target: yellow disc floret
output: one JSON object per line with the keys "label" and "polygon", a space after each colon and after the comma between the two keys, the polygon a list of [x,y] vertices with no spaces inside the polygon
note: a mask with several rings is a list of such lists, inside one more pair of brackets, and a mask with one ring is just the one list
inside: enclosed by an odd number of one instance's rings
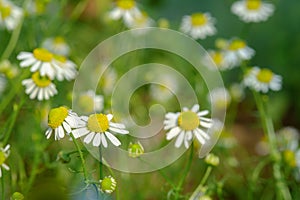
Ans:
{"label": "yellow disc floret", "polygon": [[214,62],[217,66],[220,66],[222,64],[223,60],[223,56],[221,52],[216,52],[211,55]]}
{"label": "yellow disc floret", "polygon": [[82,108],[84,112],[89,113],[91,113],[93,111],[94,107],[94,100],[90,95],[86,94],[82,95],[79,98],[79,104],[81,108]]}
{"label": "yellow disc floret", "polygon": [[273,78],[273,72],[271,70],[267,69],[261,69],[257,75],[256,76],[259,81],[263,83],[270,83],[270,82]]}
{"label": "yellow disc floret", "polygon": [[102,179],[100,185],[101,186],[101,190],[107,193],[112,193],[116,188],[116,184],[117,184],[114,178],[110,176],[106,176],[108,177],[104,177],[103,181]]}
{"label": "yellow disc floret", "polygon": [[2,19],[4,19],[10,16],[11,15],[11,11],[12,11],[10,6],[1,5],[1,1],[0,4],[0,14]]}
{"label": "yellow disc floret", "polygon": [[193,26],[200,26],[205,25],[207,21],[207,17],[202,13],[196,13],[192,15],[191,18],[191,22]]}
{"label": "yellow disc floret", "polygon": [[52,128],[53,129],[55,129],[61,125],[62,125],[63,122],[68,115],[68,112],[67,108],[63,107],[59,107],[57,108],[51,109],[49,113],[48,120],[48,126]]}
{"label": "yellow disc floret", "polygon": [[246,43],[243,41],[238,39],[234,39],[236,40],[233,40],[230,44],[228,48],[229,48],[229,50],[235,51],[246,47]]}
{"label": "yellow disc floret", "polygon": [[65,44],[65,41],[63,37],[57,36],[59,37],[55,37],[53,41],[54,41],[55,44]]}
{"label": "yellow disc floret", "polygon": [[[66,63],[67,59],[65,56],[59,55],[54,55],[54,58],[58,61],[62,63]],[[59,66],[60,66],[60,65],[59,64]]]}
{"label": "yellow disc floret", "polygon": [[124,10],[128,10],[132,9],[135,5],[135,1],[133,0],[118,0],[116,3],[118,7],[124,9]]}
{"label": "yellow disc floret", "polygon": [[258,10],[261,6],[261,0],[247,0],[246,5],[249,10]]}
{"label": "yellow disc floret", "polygon": [[53,58],[53,54],[47,50],[42,48],[36,48],[35,50],[34,48],[33,54],[36,59],[44,62],[50,62]]}
{"label": "yellow disc floret", "polygon": [[200,122],[199,118],[198,118],[197,114],[191,111],[185,111],[180,114],[178,118],[178,124],[182,129],[187,131],[189,130],[193,130],[197,128],[199,126]]}
{"label": "yellow disc floret", "polygon": [[109,121],[106,115],[104,114],[93,114],[89,116],[87,124],[88,129],[93,132],[102,133],[109,129]]}
{"label": "yellow disc floret", "polygon": [[37,86],[42,88],[45,87],[49,86],[51,84],[51,80],[46,76],[40,76],[40,73],[39,72],[35,72],[34,74],[33,72],[32,79],[33,81]]}
{"label": "yellow disc floret", "polygon": [[293,151],[289,150],[285,150],[283,153],[284,157],[284,159],[286,162],[290,167],[296,167],[296,163],[295,154]]}
{"label": "yellow disc floret", "polygon": [[4,163],[7,157],[5,153],[1,151],[0,152],[0,166]]}

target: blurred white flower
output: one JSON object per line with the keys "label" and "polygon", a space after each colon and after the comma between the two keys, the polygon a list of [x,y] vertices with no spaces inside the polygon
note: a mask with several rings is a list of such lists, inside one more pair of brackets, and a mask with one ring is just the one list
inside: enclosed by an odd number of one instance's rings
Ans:
{"label": "blurred white flower", "polygon": [[96,94],[93,90],[89,90],[86,92],[82,93],[79,97],[79,102],[78,104],[84,113],[86,113],[99,112],[103,110],[104,104],[104,100],[102,95],[96,95]]}
{"label": "blurred white flower", "polygon": [[4,26],[10,31],[16,28],[18,24],[19,24],[22,17],[23,13],[22,9],[16,6],[11,2],[7,0],[1,0],[0,3],[0,26]]}
{"label": "blurred white flower", "polygon": [[260,0],[242,0],[234,3],[232,5],[231,9],[232,13],[236,14],[241,20],[247,23],[252,22],[258,22],[265,21],[273,14],[274,10],[275,9],[273,5],[269,3],[266,3]]}
{"label": "blurred white flower", "polygon": [[222,110],[227,108],[229,105],[231,101],[231,97],[229,93],[226,88],[216,88],[212,90],[207,97],[210,102],[212,106],[218,110]]}
{"label": "blurred white flower", "polygon": [[230,87],[229,90],[229,92],[231,96],[234,101],[239,102],[243,100],[245,96],[244,88],[241,84],[237,83],[233,83]]}
{"label": "blurred white flower", "polygon": [[207,55],[206,53],[204,60],[205,58],[205,63],[209,65],[210,67],[211,63],[211,59],[215,65],[219,70],[224,71],[232,68],[233,66],[228,64],[228,63],[225,58],[225,52],[221,50],[217,51],[213,50],[209,50],[208,53]]}
{"label": "blurred white flower", "polygon": [[61,37],[57,36],[59,37],[50,38],[44,39],[46,40],[42,43],[42,47],[54,53],[59,55],[68,56],[70,51],[70,49],[69,45],[68,45],[63,37]]}
{"label": "blurred white flower", "polygon": [[8,171],[10,169],[8,165],[6,164],[5,163],[5,162],[8,157],[10,153],[10,145],[6,145],[3,149],[1,146],[0,151],[0,179],[2,176],[2,168],[3,168]]}
{"label": "blurred white flower", "polygon": [[273,73],[271,70],[265,68],[261,69],[258,67],[252,67],[247,73],[243,81],[244,85],[255,90],[259,92],[267,93],[269,90],[278,91],[281,89],[282,85],[282,77]]}
{"label": "blurred white flower", "polygon": [[199,112],[200,105],[196,104],[189,110],[188,108],[184,107],[182,112],[172,113],[170,112],[166,114],[164,124],[164,130],[171,130],[167,133],[166,137],[167,141],[177,137],[175,143],[175,147],[178,148],[184,143],[184,147],[188,148],[190,141],[193,139],[194,135],[202,145],[206,143],[206,139],[207,140],[211,139],[209,135],[199,127],[210,128],[212,125],[212,120],[209,118],[203,117],[209,113],[208,109]]}
{"label": "blurred white flower", "polygon": [[30,99],[34,99],[36,98],[40,101],[44,100],[48,100],[48,99],[56,94],[57,94],[56,86],[54,85],[50,79],[46,76],[41,76],[39,72],[34,72],[36,73],[33,73],[31,78],[23,80],[22,83],[26,88],[25,93],[29,95]]}
{"label": "blurred white flower", "polygon": [[214,25],[215,23],[215,19],[211,17],[212,16],[208,13],[195,13],[189,16],[187,15],[182,18],[182,20],[180,30],[185,33],[189,35],[194,39],[204,39],[208,36],[210,36],[214,35],[217,31]]}

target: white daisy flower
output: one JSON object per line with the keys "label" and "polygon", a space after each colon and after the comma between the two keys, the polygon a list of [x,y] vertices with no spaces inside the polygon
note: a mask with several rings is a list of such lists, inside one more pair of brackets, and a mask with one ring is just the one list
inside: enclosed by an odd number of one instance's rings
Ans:
{"label": "white daisy flower", "polygon": [[46,76],[41,76],[39,72],[34,72],[36,73],[33,73],[31,78],[23,80],[22,83],[26,88],[25,93],[29,95],[30,99],[34,99],[36,98],[40,101],[44,100],[48,100],[48,99],[56,94],[57,94],[56,86],[54,85],[50,79]]}
{"label": "white daisy flower", "polygon": [[134,143],[130,142],[128,149],[128,153],[129,157],[135,158],[141,156],[143,153],[144,155],[144,149],[142,144],[139,141]]}
{"label": "white daisy flower", "polygon": [[31,72],[34,72],[39,71],[42,77],[43,76],[48,76],[52,81],[55,77],[60,81],[64,79],[64,78],[68,80],[74,79],[77,74],[76,67],[76,65],[72,62],[68,60],[63,56],[56,55],[52,53],[46,49],[42,48],[37,48],[33,50],[33,53],[29,52],[21,52],[17,57],[18,60],[21,60],[20,66],[23,67],[30,67]]}
{"label": "white daisy flower", "polygon": [[243,88],[242,84],[238,83],[234,83],[230,86],[229,91],[231,96],[234,101],[239,102],[243,100],[245,96],[244,86]]}
{"label": "white daisy flower", "polygon": [[296,150],[297,149],[299,145],[299,141],[300,137],[299,132],[296,128],[292,127],[285,127],[281,129],[277,132],[277,137],[278,145],[279,149],[283,150],[284,149]]}
{"label": "white daisy flower", "polygon": [[61,106],[61,107],[51,109],[48,115],[48,124],[49,128],[46,130],[45,135],[48,140],[51,136],[53,132],[55,140],[59,140],[63,138],[65,136],[65,132],[68,136],[71,132],[73,128],[77,128],[83,124],[82,120],[78,117],[76,113],[71,110],[69,110],[65,107]]}
{"label": "white daisy flower", "polygon": [[3,168],[8,171],[10,169],[8,165],[4,163],[8,157],[10,153],[10,145],[6,145],[3,149],[1,146],[0,151],[0,179],[2,176],[2,168]]}
{"label": "white daisy flower", "polygon": [[[166,101],[170,99],[178,90],[178,81],[171,76],[164,74],[161,75],[161,80],[163,80],[163,81],[161,85],[155,84],[151,84],[150,87],[150,94],[153,99],[160,101]],[[172,86],[172,90],[171,92],[169,88],[165,87],[168,86]],[[167,85],[165,86],[163,85]]]}
{"label": "white daisy flower", "polygon": [[180,29],[183,32],[189,35],[194,39],[204,39],[208,36],[211,36],[215,34],[216,32],[216,28],[214,27],[215,21],[215,19],[211,17],[212,16],[208,13],[195,13],[190,16],[185,16],[183,17]]}
{"label": "white daisy flower", "polygon": [[117,0],[115,5],[117,6],[109,13],[109,17],[114,20],[118,20],[122,18],[125,24],[129,26],[133,23],[135,18],[141,15],[141,13],[139,9],[137,8],[136,3],[134,0]]}
{"label": "white daisy flower", "polygon": [[16,6],[11,2],[6,0],[1,0],[0,3],[0,26],[5,26],[8,30],[12,30],[16,28],[18,24],[19,24],[22,17],[23,13],[22,9]]}
{"label": "white daisy flower", "polygon": [[100,181],[100,190],[103,192],[110,194],[115,191],[117,184],[116,180],[111,176],[107,176],[105,177],[101,180]]}
{"label": "white daisy flower", "polygon": [[233,4],[231,8],[232,13],[233,13],[238,16],[241,20],[247,23],[252,22],[257,22],[266,21],[273,13],[275,8],[272,4],[263,2],[260,0],[243,0],[233,3]]}
{"label": "white daisy flower", "polygon": [[70,51],[70,48],[63,37],[57,37],[53,38],[48,38],[42,43],[42,47],[54,53],[59,55],[68,56]]}
{"label": "white daisy flower", "polygon": [[264,68],[265,69],[261,69],[257,67],[253,67],[253,68],[249,70],[245,77],[243,81],[244,85],[255,90],[259,92],[267,93],[269,90],[278,91],[281,89],[282,83],[282,77],[273,73],[271,70]]}
{"label": "white daisy flower", "polygon": [[184,107],[182,112],[172,113],[171,112],[166,114],[164,124],[164,130],[171,130],[167,133],[166,137],[167,141],[177,137],[175,143],[175,147],[178,148],[184,143],[184,147],[188,148],[190,141],[193,139],[194,135],[202,145],[206,143],[206,140],[210,140],[210,136],[206,132],[202,130],[199,126],[206,128],[210,128],[212,125],[212,120],[209,118],[203,117],[209,113],[208,109],[199,112],[199,105],[195,104],[190,111],[187,107]]}
{"label": "white daisy flower", "polygon": [[122,145],[121,144],[121,142],[110,132],[113,132],[121,134],[126,134],[130,133],[126,130],[124,125],[119,123],[115,123],[111,122],[113,116],[114,115],[110,114],[107,115],[99,113],[101,114],[93,114],[88,117],[87,116],[83,116],[81,117],[82,119],[85,123],[82,127],[74,130],[72,132],[75,138],[78,138],[87,135],[84,139],[84,143],[88,144],[92,142],[93,146],[99,147],[102,144],[107,149],[108,145],[107,139],[109,139],[112,144],[116,146]]}
{"label": "white daisy flower", "polygon": [[249,60],[254,56],[255,52],[252,48],[248,47],[245,41],[244,41],[240,39],[236,38],[229,41],[226,47],[224,57],[226,61],[231,68],[234,67],[239,66],[241,62],[245,60]]}
{"label": "white daisy flower", "polygon": [[57,72],[56,71],[56,76],[57,80],[62,81],[65,79],[69,81],[75,79],[78,73],[76,68],[77,68],[76,64],[69,60],[65,57],[60,55],[54,55],[54,59],[52,64],[54,65]]}
{"label": "white daisy flower", "polygon": [[149,17],[147,13],[143,12],[142,11],[141,15],[139,15],[133,18],[133,21],[131,23],[127,24],[129,26],[127,27],[133,29],[138,28],[145,28],[150,27],[154,25],[154,20]]}
{"label": "white daisy flower", "polygon": [[111,69],[106,70],[101,78],[100,83],[100,87],[102,90],[106,95],[110,95],[112,92],[116,83],[118,76],[116,72],[113,68],[109,68]]}
{"label": "white daisy flower", "polygon": [[209,50],[207,54],[206,54],[204,58],[204,62],[210,64],[207,66],[210,66],[211,60],[212,60],[218,69],[222,71],[227,70],[232,68],[232,65],[229,65],[226,61],[224,51],[219,51]]}
{"label": "white daisy flower", "polygon": [[84,113],[86,113],[99,112],[103,110],[104,104],[104,99],[102,95],[96,95],[96,94],[93,90],[89,90],[86,92],[82,93],[79,97],[79,102],[78,104]]}
{"label": "white daisy flower", "polygon": [[231,101],[231,97],[229,93],[226,88],[216,88],[212,90],[207,97],[212,106],[216,108],[217,110],[221,110],[226,109],[229,105]]}
{"label": "white daisy flower", "polygon": [[4,75],[2,74],[0,74],[0,96],[5,89],[6,87],[6,79]]}

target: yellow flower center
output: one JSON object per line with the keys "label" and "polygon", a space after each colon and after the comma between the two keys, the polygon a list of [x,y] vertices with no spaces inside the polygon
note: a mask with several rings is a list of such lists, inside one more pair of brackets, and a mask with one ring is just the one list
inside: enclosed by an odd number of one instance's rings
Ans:
{"label": "yellow flower center", "polygon": [[[64,63],[66,63],[67,59],[65,56],[59,55],[54,55],[53,57],[58,61]],[[61,66],[60,65],[60,67],[61,67]]]}
{"label": "yellow flower center", "polygon": [[116,183],[114,179],[111,177],[105,177],[101,182],[101,189],[104,191],[114,191],[116,187]]}
{"label": "yellow flower center", "polygon": [[272,81],[273,75],[273,74],[271,70],[267,69],[261,69],[257,75],[257,78],[260,82],[265,83],[270,83],[271,79]]}
{"label": "yellow flower center", "polygon": [[109,121],[106,115],[104,114],[93,114],[89,116],[87,126],[89,130],[93,132],[102,133],[109,129]]}
{"label": "yellow flower center", "polygon": [[68,111],[67,108],[63,107],[59,107],[57,108],[51,109],[49,113],[48,120],[48,126],[52,128],[53,129],[55,129],[60,126],[68,115]]}
{"label": "yellow flower center", "polygon": [[35,50],[34,48],[33,54],[36,59],[44,62],[50,62],[53,58],[53,54],[47,50],[42,48],[36,48]]}
{"label": "yellow flower center", "polygon": [[135,5],[135,1],[133,0],[118,0],[116,3],[118,7],[124,9],[124,10],[128,10],[132,9]]}
{"label": "yellow flower center", "polygon": [[236,39],[237,40],[233,40],[230,44],[229,46],[229,50],[231,50],[235,51],[246,47],[246,43],[244,41]]}
{"label": "yellow flower center", "polygon": [[58,37],[60,36],[54,38],[54,43],[59,45],[60,44],[65,44],[65,41],[63,37]]}
{"label": "yellow flower center", "polygon": [[1,1],[0,4],[0,10],[1,18],[4,19],[5,19],[11,15],[11,7],[10,6],[2,5],[1,6]]}
{"label": "yellow flower center", "polygon": [[200,13],[196,13],[192,15],[191,18],[191,22],[193,26],[201,26],[205,24],[206,24],[207,20],[207,18],[204,14]]}
{"label": "yellow flower center", "polygon": [[291,167],[296,167],[296,163],[295,154],[293,151],[289,150],[285,150],[283,153],[284,158],[287,164]]}
{"label": "yellow flower center", "polygon": [[189,130],[193,130],[197,128],[199,126],[200,122],[199,118],[198,118],[197,114],[191,111],[185,111],[180,114],[178,118],[178,124],[182,129],[187,131]]}
{"label": "yellow flower center", "polygon": [[256,10],[260,8],[261,4],[261,0],[247,0],[246,5],[249,10]]}
{"label": "yellow flower center", "polygon": [[79,105],[80,105],[84,112],[89,113],[93,111],[94,107],[94,100],[90,95],[84,94],[85,95],[81,95],[79,99]]}
{"label": "yellow flower center", "polygon": [[221,65],[221,64],[223,61],[223,56],[221,52],[216,52],[212,54],[212,58],[215,63],[217,66]]}
{"label": "yellow flower center", "polygon": [[0,151],[0,166],[4,163],[7,157],[6,156],[4,152]]}
{"label": "yellow flower center", "polygon": [[37,86],[42,88],[45,87],[49,86],[51,84],[51,80],[46,76],[40,76],[40,73],[39,72],[35,72],[34,74],[33,72],[32,79],[33,81]]}

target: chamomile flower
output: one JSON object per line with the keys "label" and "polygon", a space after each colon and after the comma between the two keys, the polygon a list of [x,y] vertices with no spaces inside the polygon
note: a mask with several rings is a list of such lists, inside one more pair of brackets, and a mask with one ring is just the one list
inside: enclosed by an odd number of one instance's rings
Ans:
{"label": "chamomile flower", "polygon": [[10,145],[6,145],[3,149],[1,146],[0,151],[0,179],[2,176],[2,168],[3,168],[8,171],[10,169],[8,165],[5,164],[5,162],[8,157],[10,153]]}
{"label": "chamomile flower", "polygon": [[207,55],[206,53],[205,59],[204,57],[206,63],[211,63],[211,59],[212,60],[218,69],[222,71],[229,69],[230,69],[233,67],[227,63],[225,57],[225,55],[223,51],[217,51],[211,50],[207,52],[209,53]]}
{"label": "chamomile flower", "polygon": [[142,12],[141,14],[133,18],[132,22],[128,23],[128,28],[134,29],[137,28],[145,28],[150,27],[154,25],[154,20],[150,18],[146,12]]}
{"label": "chamomile flower", "polygon": [[66,132],[67,135],[71,134],[72,128],[76,128],[82,125],[82,122],[78,115],[71,110],[70,110],[63,106],[51,109],[48,115],[48,128],[45,133],[47,139],[51,138],[52,133],[54,133],[54,139],[57,140],[64,138]]}
{"label": "chamomile flower", "polygon": [[211,17],[212,16],[208,13],[195,13],[189,16],[188,15],[183,17],[180,29],[183,32],[189,35],[194,39],[204,39],[208,36],[211,36],[215,34],[216,33],[216,29],[214,26],[215,23],[215,19]]}
{"label": "chamomile flower", "polygon": [[6,79],[4,75],[2,74],[0,74],[0,96],[5,89],[6,87]]}
{"label": "chamomile flower", "polygon": [[139,142],[134,143],[130,142],[128,149],[128,155],[133,158],[139,157],[140,155],[144,154],[144,149],[141,143]]}
{"label": "chamomile flower", "polygon": [[195,104],[190,111],[187,107],[184,107],[182,112],[172,113],[171,112],[166,114],[164,124],[164,130],[171,130],[167,133],[166,137],[167,141],[177,137],[175,143],[175,147],[178,148],[184,143],[184,147],[188,148],[190,141],[193,139],[194,135],[202,145],[206,143],[206,140],[210,140],[210,136],[204,131],[199,127],[201,126],[205,128],[210,128],[212,125],[212,120],[209,118],[203,117],[209,113],[208,109],[199,112],[199,105]]}
{"label": "chamomile flower", "polygon": [[107,176],[105,177],[101,180],[100,181],[100,190],[103,192],[110,194],[115,191],[117,184],[116,180],[111,176]]}
{"label": "chamomile flower", "polygon": [[22,17],[23,13],[22,9],[16,6],[11,2],[7,0],[1,0],[0,3],[0,26],[5,26],[8,30],[12,30],[15,29],[18,24],[19,24]]}
{"label": "chamomile flower", "polygon": [[54,53],[59,55],[68,56],[70,51],[70,48],[63,37],[58,37],[60,36],[52,38],[48,38],[42,43],[42,47]]}
{"label": "chamomile flower", "polygon": [[261,69],[257,67],[253,67],[253,68],[249,70],[249,71],[246,75],[243,81],[244,85],[255,90],[259,92],[267,93],[269,90],[278,91],[281,89],[282,81],[282,77],[273,73],[271,70],[265,68]]}
{"label": "chamomile flower", "polygon": [[79,97],[78,102],[79,100],[78,104],[83,112],[86,113],[98,112],[102,111],[102,110],[104,106],[104,100],[102,95],[96,95],[96,94],[93,90],[89,90],[86,92],[82,93]]}
{"label": "chamomile flower", "polygon": [[292,127],[284,127],[277,132],[277,136],[278,146],[280,150],[286,149],[295,150],[297,149],[299,145],[299,141],[300,137],[299,132],[296,128]]}
{"label": "chamomile flower", "polygon": [[44,100],[48,100],[48,99],[56,94],[57,94],[56,86],[53,84],[49,77],[45,76],[41,76],[39,72],[36,72],[32,74],[31,78],[23,80],[22,83],[26,88],[25,93],[29,95],[30,99],[34,99],[36,98],[40,101]]}
{"label": "chamomile flower", "polygon": [[135,18],[139,17],[141,14],[140,10],[137,8],[136,3],[134,0],[117,0],[115,6],[111,12],[109,13],[109,17],[114,20],[118,20],[122,18],[125,24],[128,25],[132,24]]}
{"label": "chamomile flower", "polygon": [[[173,77],[168,75],[162,74],[161,77],[162,81],[163,79],[163,84],[161,85],[155,84],[151,84],[150,89],[150,94],[153,99],[160,101],[166,101],[173,97],[173,94],[177,94],[175,93],[178,92],[178,81]],[[172,91],[169,91],[171,90],[163,85],[170,86],[172,86]]]}
{"label": "chamomile flower", "polygon": [[241,20],[247,23],[252,22],[258,22],[265,21],[273,14],[274,10],[274,6],[270,3],[266,3],[260,0],[242,0],[234,3],[233,4],[231,8],[232,13],[233,13],[238,16]]}
{"label": "chamomile flower", "polygon": [[243,100],[245,96],[244,86],[243,88],[242,84],[238,83],[233,83],[229,88],[229,92],[231,96],[234,101],[239,102]]}
{"label": "chamomile flower", "polygon": [[231,101],[231,97],[229,93],[226,89],[227,88],[215,88],[209,93],[208,98],[208,99],[213,107],[214,107],[218,110],[222,110],[227,108]]}
{"label": "chamomile flower", "polygon": [[0,62],[0,73],[2,73],[9,79],[11,79],[17,76],[19,72],[19,69],[13,64],[8,60],[4,60]]}
{"label": "chamomile flower", "polygon": [[236,38],[234,38],[227,43],[227,45],[225,49],[225,53],[224,57],[229,66],[234,67],[239,66],[242,61],[251,59],[254,56],[255,52],[252,48],[248,47],[246,42],[240,39]]}
{"label": "chamomile flower", "polygon": [[65,79],[69,81],[75,79],[77,75],[77,68],[76,64],[69,60],[65,57],[60,55],[54,55],[53,65],[56,70],[56,76],[57,80],[61,81]]}
{"label": "chamomile flower", "polygon": [[107,138],[113,145],[117,146],[121,145],[121,143],[118,138],[114,136],[111,132],[113,132],[121,134],[126,134],[130,133],[126,130],[124,125],[119,123],[115,123],[111,122],[113,115],[111,114],[106,115],[101,113],[97,114],[93,114],[88,116],[90,117],[85,116],[81,116],[82,120],[84,121],[84,125],[79,128],[72,131],[73,134],[75,138],[79,138],[80,137],[85,136],[84,140],[85,141],[83,142],[88,144],[92,142],[93,146],[99,147],[102,144],[106,149],[108,146]]}

